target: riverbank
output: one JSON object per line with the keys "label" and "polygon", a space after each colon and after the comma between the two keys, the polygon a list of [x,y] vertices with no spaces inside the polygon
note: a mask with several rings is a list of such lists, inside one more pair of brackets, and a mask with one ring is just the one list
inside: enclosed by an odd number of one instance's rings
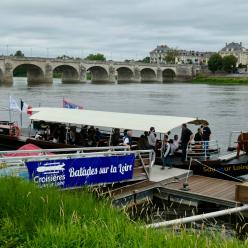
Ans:
{"label": "riverbank", "polygon": [[248,77],[230,77],[212,76],[199,76],[190,82],[193,83],[197,83],[201,84],[202,83],[221,85],[221,84],[226,85],[248,85]]}
{"label": "riverbank", "polygon": [[16,178],[0,178],[0,247],[58,247],[62,248],[77,247],[130,247],[134,248],[157,247],[241,247],[247,247],[247,242],[220,236],[221,235],[210,233],[198,233],[174,232],[166,230],[155,230],[143,228],[142,222],[135,223],[130,220],[124,212],[115,208],[106,200],[99,200],[91,193],[85,190],[80,190],[72,192],[66,191],[58,191],[55,189],[39,189],[34,185]]}

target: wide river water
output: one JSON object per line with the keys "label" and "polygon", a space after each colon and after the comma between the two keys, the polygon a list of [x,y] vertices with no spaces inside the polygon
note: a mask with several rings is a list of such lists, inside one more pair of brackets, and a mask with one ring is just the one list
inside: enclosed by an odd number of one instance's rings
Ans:
{"label": "wide river water", "polygon": [[[212,138],[218,140],[224,151],[227,146],[229,132],[235,130],[248,130],[248,86],[238,85],[221,85],[193,84],[183,83],[161,84],[92,84],[88,83],[82,84],[62,84],[59,79],[55,79],[53,85],[28,86],[25,78],[14,78],[14,85],[10,87],[0,86],[0,105],[1,109],[0,116],[0,120],[8,120],[9,115],[8,111],[3,111],[3,108],[8,108],[8,97],[10,95],[18,99],[22,98],[24,101],[33,106],[44,106],[61,107],[63,97],[77,104],[82,105],[85,109],[122,112],[165,115],[195,117],[208,120],[213,134]],[[13,113],[11,117],[19,122],[19,114]],[[24,116],[24,126],[28,125],[28,118]],[[192,131],[196,132],[197,126],[191,126]],[[180,132],[179,129],[173,132]]]}

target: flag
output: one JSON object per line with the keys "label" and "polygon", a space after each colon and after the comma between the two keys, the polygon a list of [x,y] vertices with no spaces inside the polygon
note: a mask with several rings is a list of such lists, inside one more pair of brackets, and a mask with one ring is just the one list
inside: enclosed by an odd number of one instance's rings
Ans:
{"label": "flag", "polygon": [[28,104],[21,100],[21,112],[25,113],[29,115],[32,115],[32,106],[28,105]]}
{"label": "flag", "polygon": [[83,107],[75,104],[67,101],[63,99],[63,108],[76,109],[83,109]]}
{"label": "flag", "polygon": [[20,112],[21,112],[21,109],[17,102],[13,97],[9,96],[9,109],[12,110],[16,110]]}

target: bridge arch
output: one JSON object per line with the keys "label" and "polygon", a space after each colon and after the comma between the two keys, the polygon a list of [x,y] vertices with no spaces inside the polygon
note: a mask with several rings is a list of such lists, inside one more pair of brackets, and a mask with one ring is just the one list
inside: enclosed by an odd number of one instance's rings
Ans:
{"label": "bridge arch", "polygon": [[122,66],[123,67],[119,67],[116,69],[117,75],[117,81],[120,83],[126,83],[134,81],[134,73],[132,69],[128,67]]}
{"label": "bridge arch", "polygon": [[14,77],[27,77],[27,80],[28,84],[37,84],[44,83],[45,79],[45,75],[43,69],[39,66],[35,64],[31,63],[22,63],[15,65],[13,68],[12,73]]}
{"label": "bridge arch", "polygon": [[73,83],[78,82],[80,81],[80,77],[78,69],[74,66],[65,64],[61,64],[56,66],[53,68],[53,77],[60,77],[62,82],[65,83]]}
{"label": "bridge arch", "polygon": [[141,78],[141,82],[155,82],[157,81],[157,77],[156,72],[154,69],[150,68],[143,68],[142,70],[141,68],[140,74]]}
{"label": "bridge arch", "polygon": [[109,74],[107,70],[104,67],[96,65],[94,65],[87,68],[88,78],[92,81],[90,82],[97,83],[102,83],[109,82]]}
{"label": "bridge arch", "polygon": [[176,76],[176,74],[174,70],[169,68],[165,69],[164,69],[162,73],[163,82],[173,82]]}

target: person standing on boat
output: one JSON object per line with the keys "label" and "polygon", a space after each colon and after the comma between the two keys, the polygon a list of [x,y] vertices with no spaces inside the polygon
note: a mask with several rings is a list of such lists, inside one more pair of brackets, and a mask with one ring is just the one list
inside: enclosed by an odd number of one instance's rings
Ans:
{"label": "person standing on boat", "polygon": [[130,148],[131,150],[132,142],[132,134],[133,136],[132,130],[127,130],[126,134],[123,139],[123,143],[125,147],[126,146]]}
{"label": "person standing on boat", "polygon": [[203,125],[203,129],[202,140],[204,141],[204,145],[205,153],[207,153],[209,147],[209,143],[211,135],[211,130],[208,125],[208,123],[206,123]]}
{"label": "person standing on boat", "polygon": [[202,128],[200,128],[202,127],[198,128],[198,130],[194,137],[195,144],[194,147],[195,152],[199,152],[198,153],[202,151],[202,140],[203,142],[202,135],[203,135],[202,132]]}
{"label": "person standing on boat", "polygon": [[150,130],[148,137],[148,142],[151,149],[155,150],[156,146],[157,138],[156,139],[155,128],[153,127],[151,127]]}
{"label": "person standing on boat", "polygon": [[182,162],[185,162],[187,154],[188,143],[189,144],[190,144],[194,136],[192,132],[187,126],[187,124],[182,124],[181,142],[182,154]]}
{"label": "person standing on boat", "polygon": [[162,160],[163,164],[161,169],[165,169],[166,166],[170,167],[168,168],[171,169],[172,167],[172,163],[171,158],[172,154],[171,153],[172,151],[171,146],[173,142],[172,140],[168,141],[168,135],[165,135],[164,138],[162,152],[163,155]]}

